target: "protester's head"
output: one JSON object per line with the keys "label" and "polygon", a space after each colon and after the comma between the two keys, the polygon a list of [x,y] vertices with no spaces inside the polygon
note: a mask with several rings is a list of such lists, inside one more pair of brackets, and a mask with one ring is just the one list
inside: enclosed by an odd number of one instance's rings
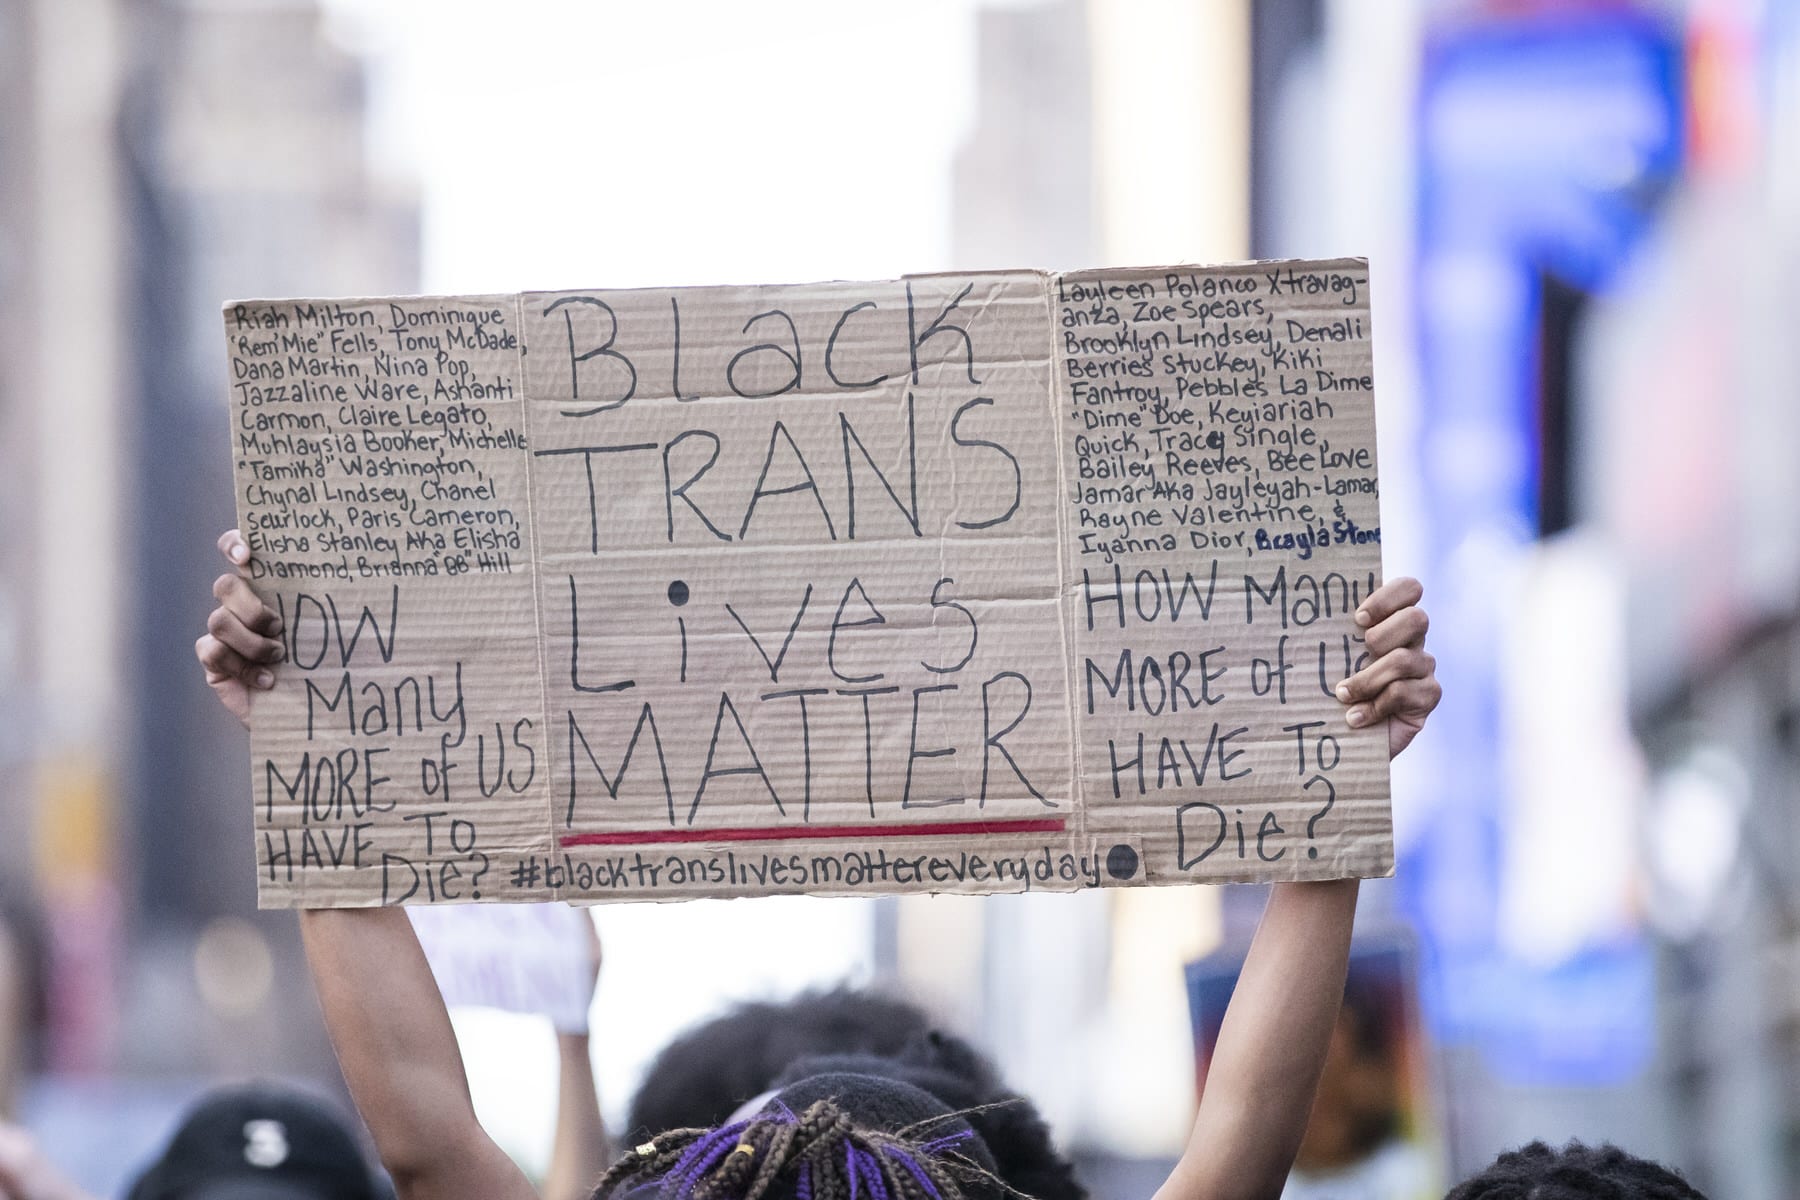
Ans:
{"label": "protester's head", "polygon": [[1041,1200],[1086,1200],[1087,1193],[1076,1177],[1073,1165],[1056,1150],[1049,1126],[1032,1102],[1003,1088],[989,1062],[960,1037],[932,1031],[890,1056],[848,1055],[796,1060],[776,1083],[781,1088],[805,1088],[813,1079],[850,1073],[892,1081],[921,1090],[963,1118],[992,1158],[994,1172],[1012,1191]]}
{"label": "protester's head", "polygon": [[893,1055],[931,1030],[926,1015],[912,1004],[873,993],[846,988],[802,994],[784,1002],[747,1002],[676,1037],[652,1062],[628,1113],[628,1128],[636,1134],[719,1125],[748,1100],[770,1091],[778,1077],[797,1059],[823,1055],[850,1054]]}
{"label": "protester's head", "polygon": [[161,1156],[132,1187],[127,1200],[379,1200],[387,1194],[366,1163],[346,1123],[323,1101],[299,1091],[269,1083],[214,1090],[190,1111]]}
{"label": "protester's head", "polygon": [[1558,1150],[1539,1141],[1499,1156],[1490,1166],[1452,1189],[1445,1200],[1706,1200],[1703,1195],[1672,1170],[1608,1144],[1590,1146],[1574,1140]]}
{"label": "protester's head", "polygon": [[966,1118],[923,1089],[890,1077],[837,1072],[811,1075],[778,1091],[752,1116],[712,1128],[677,1130],[660,1135],[632,1150],[603,1177],[592,1200],[655,1195],[662,1200],[997,1200],[1009,1195],[990,1150]]}
{"label": "protester's head", "polygon": [[995,1173],[1011,1190],[1042,1200],[1086,1200],[1071,1164],[1055,1150],[1047,1124],[1032,1104],[1006,1089],[993,1065],[965,1040],[937,1030],[917,1006],[864,991],[842,990],[805,994],[788,1002],[746,1004],[678,1038],[654,1061],[633,1106],[630,1126],[636,1139],[661,1130],[718,1126],[733,1118],[743,1105],[778,1088],[794,1087],[819,1076],[850,1075],[888,1080],[921,1090],[947,1109],[962,1114],[992,1160]]}

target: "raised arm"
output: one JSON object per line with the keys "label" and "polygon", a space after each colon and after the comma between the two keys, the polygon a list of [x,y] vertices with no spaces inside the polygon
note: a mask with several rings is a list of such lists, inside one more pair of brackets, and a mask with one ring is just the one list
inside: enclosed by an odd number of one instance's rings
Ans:
{"label": "raised arm", "polygon": [[[1190,1141],[1172,1174],[1157,1193],[1157,1200],[1269,1200],[1280,1195],[1304,1134],[1343,996],[1358,887],[1356,880],[1275,884],[1222,1023]],[[1391,757],[1404,749],[1418,733],[1441,696],[1432,657],[1423,650],[1427,619],[1418,605],[1423,591],[1415,579],[1398,579],[1373,592],[1356,614],[1370,653],[1370,663],[1337,689],[1349,724],[1358,727],[1386,719]]]}
{"label": "raised arm", "polygon": [[[302,911],[300,921],[304,945],[326,1022],[346,1082],[401,1200],[537,1200],[533,1187],[477,1122],[459,1050],[445,1006],[410,921],[399,908]],[[272,668],[280,660],[279,621],[237,573],[218,578],[213,591],[219,602],[195,648],[209,682],[225,706],[248,726],[255,692],[273,684]],[[220,537],[220,550],[240,568],[250,557],[241,537],[235,529]]]}
{"label": "raised arm", "polygon": [[347,1084],[401,1200],[537,1200],[531,1183],[477,1122],[454,1032],[429,966],[406,914],[398,908],[306,910],[300,914],[303,941],[326,1021]]}
{"label": "raised arm", "polygon": [[[584,1024],[580,1029],[556,1029],[559,1066],[559,1091],[556,1123],[551,1157],[542,1188],[543,1200],[586,1200],[610,1159],[610,1144],[600,1111],[592,1067],[588,1029]],[[592,967],[589,983],[596,983],[601,960],[601,945],[591,919],[587,923],[588,952]]]}

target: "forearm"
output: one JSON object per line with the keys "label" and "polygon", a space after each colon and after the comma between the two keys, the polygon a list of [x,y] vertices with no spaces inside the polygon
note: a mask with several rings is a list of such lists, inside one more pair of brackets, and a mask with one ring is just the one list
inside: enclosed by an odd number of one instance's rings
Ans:
{"label": "forearm", "polygon": [[1219,1033],[1190,1144],[1157,1200],[1260,1200],[1280,1194],[1307,1124],[1343,996],[1358,884],[1350,881],[1275,884]]}
{"label": "forearm", "polygon": [[381,1159],[405,1200],[468,1196],[531,1196],[530,1185],[489,1139],[476,1120],[460,1054],[448,1014],[408,917],[400,908],[307,910],[300,913],[303,941],[327,1025],[348,1087],[375,1141]]}
{"label": "forearm", "polygon": [[585,1200],[606,1165],[610,1149],[599,1106],[589,1054],[589,1039],[586,1034],[558,1033],[559,1073],[559,1093],[556,1128],[551,1160],[542,1191],[544,1200]]}

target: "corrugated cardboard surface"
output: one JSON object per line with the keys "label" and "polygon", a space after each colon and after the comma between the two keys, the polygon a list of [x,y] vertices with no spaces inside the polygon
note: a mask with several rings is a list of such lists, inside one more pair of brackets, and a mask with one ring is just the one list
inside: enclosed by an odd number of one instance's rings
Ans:
{"label": "corrugated cardboard surface", "polygon": [[1381,578],[1366,264],[1342,261],[1078,273],[1003,272],[858,283],[361,300],[233,302],[226,309],[238,502],[258,588],[284,614],[290,662],[255,709],[252,766],[261,901],[265,906],[1037,889],[1382,874],[1391,869],[1384,730],[1350,731],[1330,690],[1362,655],[1351,612]]}

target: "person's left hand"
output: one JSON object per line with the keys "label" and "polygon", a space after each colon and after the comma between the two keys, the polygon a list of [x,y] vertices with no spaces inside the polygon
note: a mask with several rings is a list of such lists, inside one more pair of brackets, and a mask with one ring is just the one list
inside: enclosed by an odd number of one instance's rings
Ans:
{"label": "person's left hand", "polygon": [[1424,590],[1416,579],[1405,577],[1387,582],[1366,598],[1355,614],[1356,623],[1363,628],[1370,661],[1365,667],[1338,685],[1337,698],[1348,706],[1346,721],[1357,729],[1386,718],[1390,758],[1398,755],[1414,740],[1443,694],[1435,674],[1435,658],[1423,649],[1429,621],[1419,604]]}

